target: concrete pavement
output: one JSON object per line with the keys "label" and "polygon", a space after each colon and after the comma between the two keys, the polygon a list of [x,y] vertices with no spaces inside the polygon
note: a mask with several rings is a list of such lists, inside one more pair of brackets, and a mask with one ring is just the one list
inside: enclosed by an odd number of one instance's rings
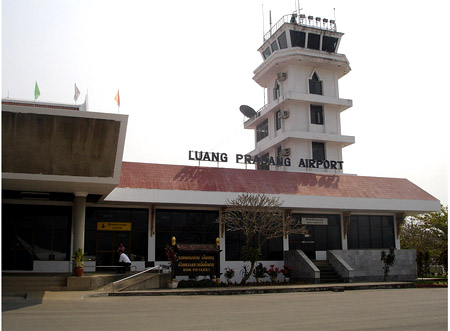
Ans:
{"label": "concrete pavement", "polygon": [[148,297],[141,296],[123,297],[90,296],[91,292],[46,292],[41,300],[30,298],[28,306],[18,306],[7,300],[3,302],[2,325],[4,330],[190,330],[429,330],[447,330],[447,296],[448,292],[446,288],[418,289],[389,289],[336,292],[328,291],[238,295],[202,296],[170,296]]}

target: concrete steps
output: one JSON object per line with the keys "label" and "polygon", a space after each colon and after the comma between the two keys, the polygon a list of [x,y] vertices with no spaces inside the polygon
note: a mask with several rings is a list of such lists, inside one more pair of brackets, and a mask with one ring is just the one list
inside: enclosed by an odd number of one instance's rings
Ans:
{"label": "concrete steps", "polygon": [[67,290],[67,277],[70,275],[64,274],[59,275],[41,274],[30,274],[24,275],[2,273],[2,291],[3,295],[24,296],[29,292],[50,291],[62,291]]}
{"label": "concrete steps", "polygon": [[[76,277],[71,274],[17,274],[3,273],[2,278],[2,296],[26,297],[33,292],[58,291],[91,291],[95,290],[102,291],[109,291],[113,289],[112,284],[122,279],[132,276],[134,274],[114,274],[86,273],[81,277]],[[130,279],[120,282],[114,290],[116,291],[125,290],[142,290],[155,289],[163,287],[168,287],[167,284],[170,280],[170,275],[154,273],[152,272],[147,274],[139,275]]]}
{"label": "concrete steps", "polygon": [[330,283],[343,283],[343,279],[340,276],[330,264],[326,261],[313,261],[313,262],[320,271],[320,282],[321,284]]}

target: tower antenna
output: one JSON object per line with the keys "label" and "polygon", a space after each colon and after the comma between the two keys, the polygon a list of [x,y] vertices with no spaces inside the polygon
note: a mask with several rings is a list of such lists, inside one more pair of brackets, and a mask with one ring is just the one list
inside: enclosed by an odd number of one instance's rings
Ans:
{"label": "tower antenna", "polygon": [[272,35],[272,23],[271,14],[271,10],[269,10],[269,23],[270,31],[270,35]]}
{"label": "tower antenna", "polygon": [[264,13],[263,2],[262,4],[262,20],[263,36],[263,42],[265,41],[264,38],[265,33],[264,30]]}
{"label": "tower antenna", "polygon": [[334,16],[334,23],[335,31],[337,31],[336,18],[336,12],[335,8],[333,8]]}

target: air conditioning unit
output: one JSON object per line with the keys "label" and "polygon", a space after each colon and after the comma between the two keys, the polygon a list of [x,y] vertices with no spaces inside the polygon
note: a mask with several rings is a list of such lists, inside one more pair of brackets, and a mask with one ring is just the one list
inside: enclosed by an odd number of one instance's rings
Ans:
{"label": "air conditioning unit", "polygon": [[283,119],[287,119],[289,116],[289,111],[282,111],[281,114],[281,118]]}
{"label": "air conditioning unit", "polygon": [[283,148],[285,149],[281,149],[280,156],[290,156],[290,148]]}
{"label": "air conditioning unit", "polygon": [[287,73],[283,72],[281,72],[277,74],[277,80],[280,81],[285,81],[287,78]]}

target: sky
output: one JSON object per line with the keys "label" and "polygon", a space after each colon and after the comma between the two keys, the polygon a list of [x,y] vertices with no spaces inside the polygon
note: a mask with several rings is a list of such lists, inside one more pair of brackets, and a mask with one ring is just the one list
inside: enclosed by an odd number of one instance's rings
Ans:
{"label": "sky", "polygon": [[[265,104],[264,89],[252,80],[254,70],[263,62],[258,50],[263,41],[263,33],[269,30],[269,11],[274,25],[283,15],[293,13],[298,3],[303,14],[336,20],[338,31],[344,33],[338,52],[346,55],[353,70],[339,81],[340,98],[353,100],[353,107],[341,113],[341,134],[355,136],[356,143],[343,149],[344,173],[368,176],[406,178],[440,200],[444,205],[448,205],[448,119],[449,105],[447,101],[449,69],[446,45],[448,38],[447,18],[450,7],[447,1],[379,1],[337,0],[333,1],[295,0],[164,1],[33,0],[2,0],[2,98],[33,100],[35,81],[40,86],[40,101],[74,104],[74,83],[82,91],[77,103],[83,103],[88,93],[89,111],[129,114],[123,161],[170,164],[199,165],[187,159],[189,150],[226,153],[230,155],[247,153],[254,149],[254,132],[243,128],[244,117],[239,111],[239,105],[246,104],[257,110]],[[119,89],[121,106],[117,107],[114,98]],[[221,166],[240,167],[235,162],[229,162]]]}

